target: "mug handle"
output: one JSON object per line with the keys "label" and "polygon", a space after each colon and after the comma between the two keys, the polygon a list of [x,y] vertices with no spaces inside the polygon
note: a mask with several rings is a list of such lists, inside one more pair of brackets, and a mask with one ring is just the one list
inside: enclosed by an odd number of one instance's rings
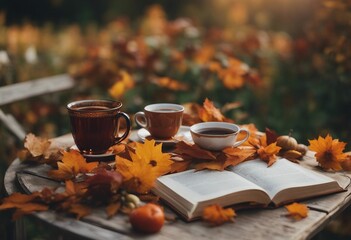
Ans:
{"label": "mug handle", "polygon": [[233,147],[236,147],[242,144],[248,139],[250,134],[248,130],[244,129],[240,129],[238,133],[243,132],[247,133],[246,134],[245,138],[239,141],[234,143]]}
{"label": "mug handle", "polygon": [[137,112],[134,116],[135,121],[138,126],[143,128],[147,128],[148,124],[147,125],[147,120],[144,112],[140,111],[141,112]]}
{"label": "mug handle", "polygon": [[[121,119],[121,117],[125,119],[126,123],[126,130],[121,137],[115,137],[114,144],[117,144],[124,140],[129,134],[131,126],[130,118],[129,117],[126,113],[122,112],[118,112],[120,113],[117,113],[117,120],[118,122],[120,117]],[[118,133],[117,134],[118,136]]]}

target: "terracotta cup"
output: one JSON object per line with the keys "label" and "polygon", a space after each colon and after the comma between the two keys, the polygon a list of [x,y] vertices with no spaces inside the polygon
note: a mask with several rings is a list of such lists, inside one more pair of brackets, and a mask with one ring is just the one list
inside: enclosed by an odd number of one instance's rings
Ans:
{"label": "terracotta cup", "polygon": [[183,106],[177,104],[165,103],[158,103],[154,104],[148,105],[144,107],[144,111],[138,112],[135,115],[135,122],[141,127],[147,129],[150,133],[150,135],[156,139],[169,139],[176,135],[181,125],[184,108]]}
{"label": "terracotta cup", "polygon": [[[205,122],[201,123],[195,124],[190,127],[190,131],[194,142],[196,144],[202,148],[215,151],[219,151],[227,147],[236,147],[240,145],[246,141],[249,137],[249,131],[245,129],[241,129],[238,125],[230,123],[220,122]],[[245,132],[246,135],[244,139],[240,141],[236,141],[237,135],[241,132]]]}
{"label": "terracotta cup", "polygon": [[[105,153],[111,146],[119,143],[128,136],[130,129],[130,120],[127,114],[120,111],[122,104],[121,102],[106,100],[83,100],[81,101],[72,102],[67,105],[67,107],[70,119],[72,132],[75,143],[80,151],[84,154],[92,155]],[[119,119],[123,117],[126,122],[126,129],[122,136],[118,136],[119,128]]]}

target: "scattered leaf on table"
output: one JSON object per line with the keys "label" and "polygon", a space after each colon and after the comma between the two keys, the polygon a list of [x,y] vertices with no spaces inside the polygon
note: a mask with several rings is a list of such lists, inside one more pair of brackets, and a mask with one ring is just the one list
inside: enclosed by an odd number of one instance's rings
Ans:
{"label": "scattered leaf on table", "polygon": [[70,152],[65,152],[63,153],[63,157],[61,162],[57,162],[58,170],[53,170],[48,173],[49,176],[54,178],[58,180],[66,180],[71,179],[75,177],[80,173],[88,173],[90,172],[98,166],[98,163],[96,162],[87,163],[85,159],[79,152],[80,151],[73,150],[68,151]]}
{"label": "scattered leaf on table", "polygon": [[122,183],[122,175],[118,172],[114,171],[110,171],[103,169],[98,170],[93,176],[86,178],[88,179],[84,182],[88,185],[86,186],[87,190],[87,194],[93,201],[98,202],[105,203],[109,201],[113,195],[117,193]]}
{"label": "scattered leaf on table", "polygon": [[277,133],[275,131],[268,128],[267,127],[265,131],[266,137],[266,141],[267,145],[271,145],[269,144],[276,142],[278,137]]}
{"label": "scattered leaf on table", "polygon": [[106,210],[106,213],[108,217],[109,218],[113,217],[119,210],[121,206],[121,203],[119,202],[114,202],[112,203],[111,203],[107,206],[105,210]]}
{"label": "scattered leaf on table", "polygon": [[48,210],[48,206],[44,204],[39,202],[34,202],[40,200],[40,194],[39,192],[35,192],[31,194],[30,195],[18,193],[14,193],[11,195],[3,199],[2,203],[0,205],[0,210],[15,208],[16,210],[12,217],[13,221],[19,218],[24,215],[32,213],[38,211],[44,211]]}
{"label": "scattered leaf on table", "polygon": [[297,203],[293,203],[289,205],[286,205],[285,207],[289,213],[287,215],[295,219],[296,220],[301,220],[302,218],[306,218],[308,215],[309,210],[307,206],[304,204]]}
{"label": "scattered leaf on table", "polygon": [[183,161],[175,161],[172,163],[170,173],[175,173],[184,171],[190,168],[188,167],[191,165],[191,161],[189,160],[185,160]]}
{"label": "scattered leaf on table", "polygon": [[233,222],[236,215],[235,211],[231,208],[229,208],[225,209],[220,206],[216,204],[215,205],[211,205],[205,208],[203,212],[202,218],[213,226],[217,226],[221,225],[226,222]]}
{"label": "scattered leaf on table", "polygon": [[276,141],[275,143],[272,143],[265,147],[261,146],[257,151],[258,154],[260,159],[268,163],[268,167],[275,163],[277,159],[277,155],[279,152],[281,148],[276,145]]}
{"label": "scattered leaf on table", "polygon": [[[250,134],[249,137],[249,139],[241,146],[250,146],[250,139],[252,142],[252,139],[257,139],[257,136],[258,130],[254,124],[253,123],[249,124],[241,125],[240,127],[248,130]],[[240,132],[237,137],[237,141],[239,141],[245,138],[246,134],[245,132]]]}
{"label": "scattered leaf on table", "polygon": [[77,204],[72,204],[68,210],[68,212],[69,212],[75,215],[78,220],[85,216],[89,215],[91,212],[91,208],[88,206],[81,204],[79,204],[75,203]]}
{"label": "scattered leaf on table", "polygon": [[45,154],[45,153],[49,148],[51,143],[50,142],[48,139],[37,137],[33,134],[32,133],[28,133],[25,139],[24,146],[30,153],[33,157],[37,157]]}
{"label": "scattered leaf on table", "polygon": [[245,161],[255,154],[257,150],[253,149],[243,148],[234,148],[230,147],[222,150],[223,153],[225,154],[226,160],[224,167],[225,168],[229,166],[235,166]]}
{"label": "scattered leaf on table", "polygon": [[317,138],[319,139],[309,140],[310,146],[309,144],[309,149],[316,152],[315,155],[317,161],[323,169],[327,170],[330,169],[337,171],[342,169],[341,163],[345,160],[347,159],[347,154],[343,153],[346,143],[342,142],[341,141],[340,143],[338,139],[332,139],[332,138],[329,134],[324,138],[320,136]]}
{"label": "scattered leaf on table", "polygon": [[130,191],[140,193],[145,193],[149,191],[153,186],[156,179],[160,176],[170,171],[171,169],[171,164],[174,162],[169,158],[171,158],[170,154],[162,152],[162,144],[156,144],[155,140],[145,140],[145,143],[137,143],[136,146],[135,153],[129,150],[130,160],[120,156],[116,156],[116,170],[122,174],[125,187]]}
{"label": "scattered leaf on table", "polygon": [[196,159],[209,160],[216,160],[216,156],[210,151],[203,149],[194,144],[189,144],[183,141],[181,141],[176,144],[176,146],[174,152],[180,155],[184,155],[189,156]]}

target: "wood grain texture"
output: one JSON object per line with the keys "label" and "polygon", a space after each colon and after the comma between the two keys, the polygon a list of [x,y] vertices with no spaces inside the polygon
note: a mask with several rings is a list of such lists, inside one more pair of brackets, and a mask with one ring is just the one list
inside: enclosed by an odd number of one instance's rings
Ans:
{"label": "wood grain texture", "polygon": [[[203,221],[197,221],[189,223],[185,222],[178,218],[173,222],[167,222],[159,233],[151,235],[145,235],[139,234],[133,231],[128,221],[128,216],[122,215],[117,215],[111,219],[107,219],[104,209],[95,209],[93,213],[80,221],[50,212],[36,213],[35,216],[60,229],[65,229],[70,232],[88,239],[181,239],[291,239],[307,239],[311,237],[348,206],[351,204],[350,185],[347,185],[347,191],[322,197],[314,198],[304,202],[311,208],[308,217],[300,221],[295,221],[285,216],[287,212],[284,207],[273,209],[253,209],[241,210],[237,212],[238,217],[235,219],[235,223],[230,223],[217,227],[208,227]],[[21,164],[17,158],[7,170],[4,181],[6,190],[9,194],[20,190],[16,184],[16,172],[21,172],[24,168],[28,171],[34,171],[33,167],[27,164]],[[312,153],[309,153],[300,164],[306,167],[322,173],[334,178],[346,185],[351,174],[346,172],[337,173],[331,172],[325,173],[318,168]],[[37,176],[25,176],[23,182],[29,190],[36,188],[44,187],[49,182],[46,180],[35,179]],[[42,174],[45,172],[44,166],[36,172]],[[133,131],[131,137],[136,138],[135,131]],[[166,211],[174,214],[167,207]]]}
{"label": "wood grain texture", "polygon": [[63,74],[59,75],[23,82],[9,85],[8,86],[0,87],[0,106],[17,101],[44,94],[55,92],[72,88],[74,85],[74,79],[68,74]]}

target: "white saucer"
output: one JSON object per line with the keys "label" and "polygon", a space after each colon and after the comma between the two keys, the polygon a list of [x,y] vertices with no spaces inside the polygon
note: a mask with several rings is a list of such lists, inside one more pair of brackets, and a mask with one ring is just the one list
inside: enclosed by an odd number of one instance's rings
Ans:
{"label": "white saucer", "polygon": [[[179,140],[175,139],[178,138],[184,138],[185,141],[192,141],[192,139],[190,131],[190,127],[186,126],[181,126],[178,131],[174,138],[170,139],[165,139],[167,140],[161,139],[154,139],[156,142],[157,143],[161,143],[169,145],[170,144],[174,144],[178,142]],[[144,128],[140,128],[137,133],[139,138],[140,138],[144,143],[145,139],[149,138],[153,139],[148,131]]]}

